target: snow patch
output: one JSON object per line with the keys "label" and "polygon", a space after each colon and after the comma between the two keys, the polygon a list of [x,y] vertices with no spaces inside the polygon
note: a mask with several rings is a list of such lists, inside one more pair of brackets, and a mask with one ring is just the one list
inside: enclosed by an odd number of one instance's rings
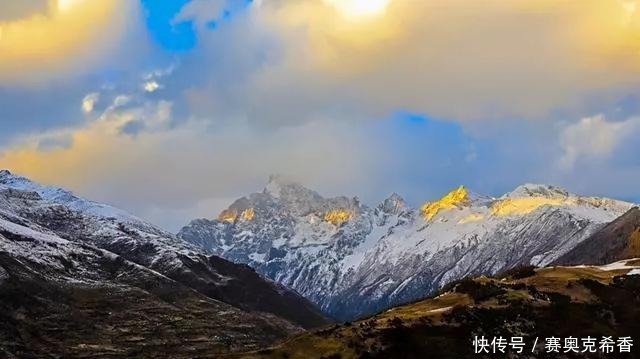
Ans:
{"label": "snow patch", "polygon": [[440,313],[448,311],[454,308],[452,306],[448,306],[448,307],[439,308],[430,310],[426,313]]}
{"label": "snow patch", "polygon": [[640,266],[635,266],[627,264],[632,261],[634,260],[630,259],[627,259],[629,260],[624,260],[615,262],[610,264],[601,266],[597,266],[597,268],[602,270],[605,271],[613,271],[620,270],[633,269],[640,268]]}

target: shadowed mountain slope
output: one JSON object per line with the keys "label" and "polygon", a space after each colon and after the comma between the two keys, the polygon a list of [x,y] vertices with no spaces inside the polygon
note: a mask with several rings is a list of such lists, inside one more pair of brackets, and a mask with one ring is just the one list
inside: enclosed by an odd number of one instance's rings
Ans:
{"label": "shadowed mountain slope", "polygon": [[555,265],[602,264],[624,259],[640,257],[640,209],[636,206],[614,221],[608,224],[599,231],[578,245],[572,250],[567,253],[554,262]]}

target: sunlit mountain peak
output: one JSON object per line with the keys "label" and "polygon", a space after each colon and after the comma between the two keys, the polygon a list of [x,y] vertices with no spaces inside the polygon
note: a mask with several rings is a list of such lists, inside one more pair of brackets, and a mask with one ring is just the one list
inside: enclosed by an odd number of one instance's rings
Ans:
{"label": "sunlit mountain peak", "polygon": [[421,213],[424,218],[428,220],[432,219],[436,214],[442,210],[453,209],[460,207],[469,203],[469,192],[464,186],[460,186],[447,194],[443,197],[436,201],[430,202],[425,203],[421,208]]}
{"label": "sunlit mountain peak", "polygon": [[352,218],[353,215],[351,211],[343,208],[335,208],[326,212],[324,216],[324,221],[331,223],[336,226],[338,226]]}

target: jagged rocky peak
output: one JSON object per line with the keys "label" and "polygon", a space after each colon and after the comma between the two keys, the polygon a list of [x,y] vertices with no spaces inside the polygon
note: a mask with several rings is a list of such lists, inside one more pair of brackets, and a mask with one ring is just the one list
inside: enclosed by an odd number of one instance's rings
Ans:
{"label": "jagged rocky peak", "polygon": [[0,179],[5,177],[10,176],[12,175],[10,171],[6,169],[1,169],[0,172]]}
{"label": "jagged rocky peak", "polygon": [[269,176],[269,180],[262,193],[268,194],[275,198],[281,199],[285,199],[293,197],[315,199],[321,199],[321,196],[316,192],[307,188],[298,182],[297,182],[292,179],[280,174],[273,174]]}
{"label": "jagged rocky peak", "polygon": [[261,220],[267,218],[303,218],[307,216],[315,217],[311,220],[318,220],[331,223],[337,226],[357,216],[361,211],[361,205],[358,197],[350,198],[342,196],[330,198],[326,198],[299,183],[281,175],[271,175],[267,184],[262,192],[250,194],[235,201],[218,215],[217,220],[223,222],[234,224],[262,223]]}
{"label": "jagged rocky peak", "polygon": [[[315,191],[308,188],[282,175],[271,175],[267,184],[262,194],[276,201],[278,205],[291,214],[295,216],[306,216],[310,214],[315,214],[325,218],[326,221],[336,224],[344,222],[358,213],[360,209],[360,203],[358,198],[350,198],[343,196],[329,198],[325,198]],[[254,201],[260,197],[260,194],[255,194],[250,196],[250,200]]]}
{"label": "jagged rocky peak", "polygon": [[396,214],[398,213],[407,207],[405,200],[398,194],[394,192],[387,198],[383,202],[379,204],[377,208],[378,210],[388,214]]}
{"label": "jagged rocky peak", "polygon": [[316,192],[307,188],[299,183],[292,180],[282,175],[271,175],[268,182],[263,191],[263,194],[266,194],[275,199],[290,211],[296,214],[303,215],[311,212],[317,207],[319,203],[323,201],[323,197]]}
{"label": "jagged rocky peak", "polygon": [[[253,201],[247,197],[243,197],[237,200],[230,206],[226,209],[221,212],[218,216],[218,220],[229,223],[233,223],[239,220],[242,221],[251,221],[255,216],[257,211],[259,211],[266,206],[260,200],[256,200],[254,195],[254,199]],[[255,208],[258,207],[259,209]]]}

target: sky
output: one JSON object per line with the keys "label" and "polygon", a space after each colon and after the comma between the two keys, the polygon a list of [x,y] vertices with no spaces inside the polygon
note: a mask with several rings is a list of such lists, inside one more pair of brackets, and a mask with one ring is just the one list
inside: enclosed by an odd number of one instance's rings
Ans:
{"label": "sky", "polygon": [[352,195],[373,206],[395,191],[415,206],[438,197],[461,184],[479,193],[499,196],[526,182],[559,185],[572,192],[640,202],[640,0],[294,0],[0,0],[0,167],[44,183],[63,186],[92,199],[113,204],[175,232],[193,218],[213,218],[236,198],[262,189],[271,173],[283,174],[327,195]]}

